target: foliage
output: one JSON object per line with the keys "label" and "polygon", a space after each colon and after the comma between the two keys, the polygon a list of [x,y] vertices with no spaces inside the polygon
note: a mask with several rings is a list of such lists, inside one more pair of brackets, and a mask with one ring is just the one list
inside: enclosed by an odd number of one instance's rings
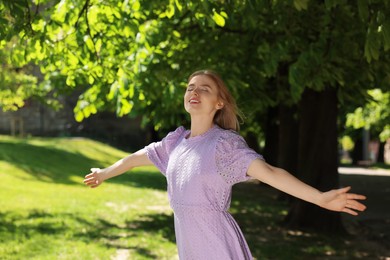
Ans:
{"label": "foliage", "polygon": [[19,108],[23,107],[25,100],[35,95],[40,96],[38,84],[38,81],[36,77],[25,72],[26,69],[12,67],[11,61],[9,59],[9,52],[11,48],[7,48],[7,44],[3,42],[4,46],[0,50],[0,60],[2,61],[0,73],[0,105],[1,109],[6,110],[10,110],[14,111]]}
{"label": "foliage", "polygon": [[347,151],[351,151],[354,147],[354,143],[352,139],[350,139],[352,138],[346,135],[345,135],[341,138],[340,138],[339,142],[341,145],[343,149],[343,150]]}
{"label": "foliage", "polygon": [[143,115],[144,123],[153,122],[156,129],[169,128],[185,121],[185,114],[181,108],[183,91],[188,75],[196,69],[210,68],[219,71],[232,90],[249,122],[255,123],[268,107],[281,103],[290,104],[298,102],[303,91],[307,87],[319,90],[329,87],[339,87],[339,99],[346,104],[366,99],[366,89],[388,87],[389,82],[386,52],[390,47],[390,7],[388,2],[361,0],[354,2],[330,0],[319,2],[305,0],[273,1],[189,1],[170,0],[158,1],[134,0],[130,1],[100,0],[36,0],[24,1],[18,0],[0,4],[1,17],[0,24],[2,42],[15,41],[10,59],[21,67],[34,62],[39,66],[47,86],[56,93],[79,87],[82,92],[75,110],[75,116],[78,122],[100,110],[116,111],[118,116],[131,115]]}
{"label": "foliage", "polygon": [[389,109],[390,105],[390,92],[383,93],[380,89],[375,89],[373,90],[367,91],[371,98],[370,102],[361,107],[356,108],[354,112],[347,114],[347,118],[346,125],[355,129],[364,128],[373,130],[379,133],[379,136],[382,142],[385,142],[390,136],[390,113]]}

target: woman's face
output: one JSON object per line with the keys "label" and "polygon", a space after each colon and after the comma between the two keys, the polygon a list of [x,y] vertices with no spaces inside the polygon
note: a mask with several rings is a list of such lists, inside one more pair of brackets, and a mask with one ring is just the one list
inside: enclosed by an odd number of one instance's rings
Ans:
{"label": "woman's face", "polygon": [[218,88],[216,84],[209,76],[205,75],[196,75],[189,81],[186,92],[184,96],[184,106],[187,112],[193,115],[208,115],[214,117],[217,110],[222,108],[223,104],[219,97]]}

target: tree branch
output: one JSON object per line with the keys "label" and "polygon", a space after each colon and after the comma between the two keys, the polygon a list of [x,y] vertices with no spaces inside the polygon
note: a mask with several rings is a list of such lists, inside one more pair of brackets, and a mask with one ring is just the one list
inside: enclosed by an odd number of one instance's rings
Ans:
{"label": "tree branch", "polygon": [[77,29],[78,28],[78,24],[80,19],[84,12],[87,13],[89,2],[89,0],[86,0],[83,7],[80,12],[78,16],[77,20],[75,24],[75,28]]}

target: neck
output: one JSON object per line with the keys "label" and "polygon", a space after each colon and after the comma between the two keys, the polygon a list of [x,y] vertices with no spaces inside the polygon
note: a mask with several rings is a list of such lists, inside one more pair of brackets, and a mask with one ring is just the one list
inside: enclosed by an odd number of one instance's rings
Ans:
{"label": "neck", "polygon": [[208,118],[200,117],[191,117],[191,130],[190,137],[194,137],[205,133],[206,132],[214,126],[213,120]]}

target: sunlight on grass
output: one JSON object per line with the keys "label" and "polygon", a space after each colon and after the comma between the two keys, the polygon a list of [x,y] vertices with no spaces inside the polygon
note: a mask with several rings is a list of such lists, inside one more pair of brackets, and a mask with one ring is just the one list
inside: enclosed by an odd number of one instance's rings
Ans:
{"label": "sunlight on grass", "polygon": [[[82,183],[84,175],[88,173],[91,167],[106,167],[127,154],[105,144],[83,138],[35,138],[21,139],[0,135],[0,259],[121,259],[177,259],[173,223],[173,216],[167,199],[165,178],[153,167],[143,167],[109,180],[96,189],[90,189]],[[282,221],[287,213],[288,207],[284,202],[276,200],[278,193],[271,188],[253,183],[242,183],[234,187],[231,211],[244,233],[255,259],[306,259],[334,257],[349,259],[358,256],[372,257],[373,253],[360,249],[350,240],[313,233],[289,230],[282,227]]]}
{"label": "sunlight on grass", "polygon": [[[83,176],[88,173],[90,167],[104,167],[123,157],[126,153],[94,141],[81,138],[47,138],[17,139],[0,135],[0,173],[1,177],[0,188],[1,205],[0,210],[0,259],[109,259],[117,254],[118,250],[125,248],[130,259],[170,259],[176,257],[176,250],[173,234],[173,220],[165,190],[165,179],[154,167],[145,167],[107,182],[97,189],[90,189],[82,184]],[[154,187],[150,187],[144,182],[149,179],[155,182]],[[166,227],[154,227],[156,222]],[[136,184],[132,188],[129,184]]]}

